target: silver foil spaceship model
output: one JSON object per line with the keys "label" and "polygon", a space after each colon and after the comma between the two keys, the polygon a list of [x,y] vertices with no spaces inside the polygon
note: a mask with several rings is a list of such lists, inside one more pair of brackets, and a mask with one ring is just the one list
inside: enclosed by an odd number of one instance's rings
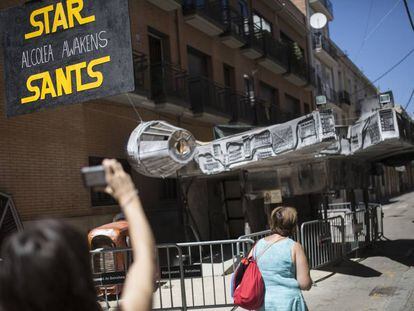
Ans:
{"label": "silver foil spaceship model", "polygon": [[130,164],[137,172],[150,177],[167,177],[173,175],[181,168],[193,160],[196,149],[196,144],[194,136],[186,130],[175,127],[163,121],[142,122],[131,134],[127,146],[127,152]]}

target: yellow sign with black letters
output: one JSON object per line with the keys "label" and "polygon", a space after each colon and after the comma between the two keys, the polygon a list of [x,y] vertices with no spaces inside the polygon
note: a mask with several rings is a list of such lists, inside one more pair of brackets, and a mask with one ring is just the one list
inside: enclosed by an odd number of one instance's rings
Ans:
{"label": "yellow sign with black letters", "polygon": [[3,34],[7,116],[13,116],[68,104],[84,102],[90,100],[133,91],[134,84],[128,0],[72,0],[48,1],[30,3],[1,12],[2,25],[5,30]]}

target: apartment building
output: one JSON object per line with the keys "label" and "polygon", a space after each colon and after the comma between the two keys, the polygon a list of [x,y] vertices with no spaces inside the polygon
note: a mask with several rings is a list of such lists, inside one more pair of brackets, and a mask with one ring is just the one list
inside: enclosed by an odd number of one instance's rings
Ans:
{"label": "apartment building", "polygon": [[[179,183],[174,179],[159,180],[143,177],[130,170],[125,158],[125,146],[129,136],[140,120],[162,119],[191,131],[198,140],[212,140],[213,125],[222,124],[267,125],[285,121],[309,112],[314,108],[313,97],[314,84],[311,78],[309,34],[305,15],[290,1],[250,0],[206,1],[200,0],[138,0],[129,2],[136,90],[132,93],[76,105],[63,107],[11,118],[5,118],[5,89],[0,90],[0,144],[2,148],[0,155],[0,190],[12,195],[21,218],[25,223],[52,216],[67,219],[85,231],[111,220],[120,210],[111,198],[103,194],[91,192],[82,185],[79,169],[84,166],[97,164],[105,157],[120,159],[131,173],[139,189],[146,210],[159,242],[180,240],[184,217],[196,217],[209,220],[200,225],[202,238],[225,236],[212,228],[223,227],[220,193],[218,180],[195,181],[199,185],[190,191],[189,200],[202,201],[209,206],[217,206],[217,210],[194,204],[191,216],[181,198]],[[24,4],[24,1],[6,0],[0,4],[1,9]],[[232,215],[238,228],[242,228],[244,222],[237,216]],[[1,85],[5,85],[1,65]],[[220,224],[213,226],[215,216]],[[244,230],[238,229],[231,234],[235,235]],[[236,210],[240,212],[238,200]]]}

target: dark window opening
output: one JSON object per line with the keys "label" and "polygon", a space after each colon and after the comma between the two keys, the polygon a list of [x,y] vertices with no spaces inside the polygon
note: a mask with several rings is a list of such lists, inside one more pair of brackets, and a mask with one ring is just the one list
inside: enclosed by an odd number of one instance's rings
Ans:
{"label": "dark window opening", "polygon": [[310,112],[310,105],[308,103],[304,103],[304,110],[305,114],[309,114]]}
{"label": "dark window opening", "polygon": [[190,76],[210,77],[210,56],[207,55],[193,48],[189,47],[188,48],[188,71]]}
{"label": "dark window opening", "polygon": [[300,100],[294,97],[287,94],[285,94],[285,102],[286,100],[285,106],[290,118],[293,119],[301,116],[300,101]]}

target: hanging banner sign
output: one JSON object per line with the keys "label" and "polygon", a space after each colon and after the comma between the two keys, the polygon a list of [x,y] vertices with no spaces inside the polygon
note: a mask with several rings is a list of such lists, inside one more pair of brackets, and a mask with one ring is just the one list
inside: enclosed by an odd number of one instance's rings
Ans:
{"label": "hanging banner sign", "polygon": [[133,91],[134,82],[128,0],[67,0],[59,1],[46,0],[29,3],[0,12],[3,32],[5,80],[7,116],[14,116],[63,105],[71,104]]}

